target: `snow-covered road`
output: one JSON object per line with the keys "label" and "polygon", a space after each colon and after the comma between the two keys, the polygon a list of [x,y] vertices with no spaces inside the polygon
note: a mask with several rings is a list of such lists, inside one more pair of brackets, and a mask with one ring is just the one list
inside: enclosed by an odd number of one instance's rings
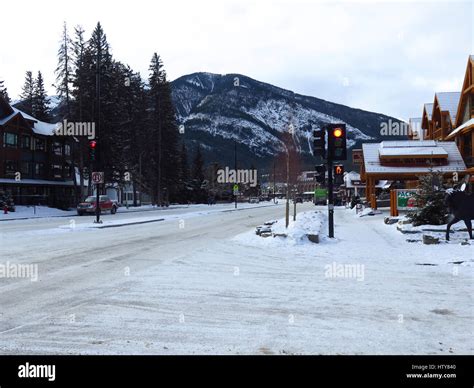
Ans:
{"label": "snow-covered road", "polygon": [[[404,354],[473,354],[473,245],[447,244],[438,247],[406,242],[407,236],[384,224],[381,216],[357,218],[347,209],[336,209],[336,241],[324,240],[321,244],[286,246],[248,238],[235,238],[265,221],[283,217],[284,205],[224,213],[218,208],[198,210],[180,209],[170,210],[163,222],[99,230],[60,227],[68,223],[69,219],[49,219],[1,222],[1,263],[38,264],[38,281],[14,278],[0,278],[0,354],[50,353],[69,354]],[[327,265],[357,264],[363,268],[363,278],[327,277]],[[312,204],[303,204],[299,209],[314,210]]]}

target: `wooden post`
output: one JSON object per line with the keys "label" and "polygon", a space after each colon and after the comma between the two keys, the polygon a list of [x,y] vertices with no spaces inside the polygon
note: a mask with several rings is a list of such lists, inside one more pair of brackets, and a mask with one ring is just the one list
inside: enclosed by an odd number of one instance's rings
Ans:
{"label": "wooden post", "polygon": [[395,189],[392,189],[390,192],[390,215],[393,217],[395,217],[399,215],[397,208],[397,193]]}

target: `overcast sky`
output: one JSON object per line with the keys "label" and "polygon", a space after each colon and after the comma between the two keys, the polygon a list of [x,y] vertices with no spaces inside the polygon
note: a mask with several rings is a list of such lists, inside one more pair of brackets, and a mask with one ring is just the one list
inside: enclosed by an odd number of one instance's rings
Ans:
{"label": "overcast sky", "polygon": [[[26,70],[41,70],[48,86],[53,83],[56,58],[63,22],[66,21],[71,31],[77,23],[84,27],[88,36],[98,20],[102,23],[115,58],[131,66],[145,77],[152,54],[156,51],[162,56],[170,80],[183,75],[199,71],[219,73],[238,73],[304,94],[405,119],[421,115],[421,107],[424,102],[432,102],[434,91],[457,91],[461,88],[468,55],[473,54],[474,10],[473,1],[372,2],[362,1],[326,2],[287,0],[283,1],[243,0],[197,1],[103,0],[51,1],[24,0],[18,3],[9,2],[10,12],[4,12],[1,24],[0,80],[4,79],[11,97],[16,98],[20,92]],[[49,87],[49,93],[54,94],[54,87]]]}

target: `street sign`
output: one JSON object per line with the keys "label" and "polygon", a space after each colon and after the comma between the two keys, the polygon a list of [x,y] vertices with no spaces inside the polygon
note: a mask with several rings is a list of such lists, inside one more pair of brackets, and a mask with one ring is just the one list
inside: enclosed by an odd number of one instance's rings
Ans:
{"label": "street sign", "polygon": [[238,184],[234,184],[233,189],[233,193],[234,195],[238,195],[239,193],[239,188]]}
{"label": "street sign", "polygon": [[91,176],[92,178],[92,183],[95,184],[103,184],[104,182],[104,172],[92,172]]}

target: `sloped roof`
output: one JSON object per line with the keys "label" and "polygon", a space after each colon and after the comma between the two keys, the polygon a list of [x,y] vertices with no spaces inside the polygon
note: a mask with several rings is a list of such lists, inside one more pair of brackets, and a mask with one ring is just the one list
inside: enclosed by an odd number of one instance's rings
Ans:
{"label": "sloped roof", "polygon": [[433,103],[425,103],[424,105],[424,109],[426,110],[428,117],[429,121],[430,120],[432,119]]}
{"label": "sloped roof", "polygon": [[470,119],[458,127],[453,131],[448,134],[447,139],[449,139],[453,138],[458,134],[464,129],[469,127],[474,126],[474,118],[472,118]]}
{"label": "sloped roof", "polygon": [[0,125],[4,125],[14,118],[15,116],[20,115],[25,119],[31,122],[33,132],[38,134],[50,136],[54,134],[57,124],[52,124],[43,122],[24,112],[14,107],[7,103],[4,99],[0,97],[0,103],[8,107],[8,111],[6,115],[0,119]]}
{"label": "sloped roof", "polygon": [[448,111],[453,125],[455,124],[459,101],[461,96],[461,92],[437,92],[436,95],[441,111]]}
{"label": "sloped roof", "polygon": [[419,153],[419,148],[434,149],[447,153],[447,165],[437,166],[433,170],[445,173],[465,170],[466,166],[455,142],[423,141],[408,141],[391,141],[379,143],[364,143],[362,146],[364,157],[364,164],[366,173],[385,173],[389,174],[406,173],[416,174],[429,172],[431,168],[423,166],[405,166],[395,167],[382,165],[379,156],[380,149],[392,149],[392,152],[397,152],[409,155],[412,149]]}

